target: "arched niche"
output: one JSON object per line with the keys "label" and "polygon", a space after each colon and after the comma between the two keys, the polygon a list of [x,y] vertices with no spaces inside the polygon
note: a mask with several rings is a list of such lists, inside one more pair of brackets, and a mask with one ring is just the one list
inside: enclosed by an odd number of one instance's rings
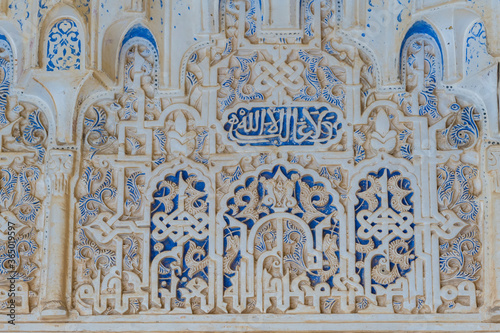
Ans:
{"label": "arched niche", "polygon": [[250,36],[255,34],[260,37],[297,37],[302,36],[313,37],[313,32],[311,24],[315,9],[318,1],[311,0],[307,1],[301,0],[255,0],[250,2],[250,7],[246,14],[248,18],[254,17],[256,21],[248,20],[249,28],[244,35]]}
{"label": "arched niche", "polygon": [[412,42],[419,40],[426,40],[433,45],[436,49],[436,57],[439,62],[440,67],[436,74],[442,79],[444,70],[443,66],[444,58],[443,53],[443,49],[441,41],[435,30],[428,22],[422,20],[414,23],[407,32],[401,44],[400,53],[400,75],[403,82],[406,82],[405,73],[406,73],[408,56],[406,53]]}
{"label": "arched niche", "polygon": [[[24,68],[24,56],[22,38],[19,33],[16,29],[9,25],[4,26],[0,27],[0,44],[8,48],[7,52],[11,59],[12,67],[12,71],[10,80],[10,84],[13,85],[17,82],[18,79],[21,75]],[[4,58],[5,54],[0,57]],[[5,51],[0,51],[2,53]]]}
{"label": "arched niche", "polygon": [[4,125],[9,123],[6,117],[8,99],[11,87],[13,83],[14,71],[14,58],[11,46],[5,35],[0,34],[0,124]]}
{"label": "arched niche", "polygon": [[400,76],[403,81],[404,62],[402,60],[404,56],[404,48],[408,41],[419,35],[430,40],[434,40],[441,53],[441,80],[446,84],[452,84],[464,78],[466,74],[466,50],[465,48],[467,35],[472,26],[480,17],[474,12],[466,8],[456,8],[451,11],[442,12],[444,9],[426,12],[425,17],[422,13],[408,30],[401,41],[400,56]]}
{"label": "arched niche", "polygon": [[117,83],[123,79],[123,74],[119,74],[123,65],[123,57],[122,50],[124,50],[124,46],[129,44],[133,41],[143,40],[145,44],[149,44],[156,54],[156,62],[158,65],[158,45],[154,36],[145,22],[134,20],[122,20],[111,25],[107,30],[104,36],[102,47],[102,54],[101,59],[98,60],[100,69],[104,71],[107,75]]}
{"label": "arched niche", "polygon": [[[66,4],[60,4],[50,11],[43,21],[41,28],[41,37],[39,47],[39,66],[46,71],[63,70],[75,69],[78,70],[84,70],[88,61],[86,49],[87,31],[82,23],[83,21],[81,16],[76,9]],[[57,56],[62,57],[66,56],[68,59],[55,59]],[[64,54],[64,50],[60,47],[66,47],[66,54]],[[68,50],[71,55],[67,56]]]}
{"label": "arched niche", "polygon": [[301,8],[304,1],[286,0],[286,5],[283,7],[283,0],[267,0],[259,2],[261,5],[262,29],[300,29]]}

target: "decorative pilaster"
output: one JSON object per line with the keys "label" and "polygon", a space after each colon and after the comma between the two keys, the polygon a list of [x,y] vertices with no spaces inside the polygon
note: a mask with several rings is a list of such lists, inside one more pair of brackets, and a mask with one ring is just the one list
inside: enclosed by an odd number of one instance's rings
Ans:
{"label": "decorative pilaster", "polygon": [[73,167],[73,152],[64,150],[53,150],[49,152],[48,169],[49,178],[52,195],[50,205],[50,214],[48,224],[47,254],[46,281],[44,297],[42,304],[43,308],[42,313],[42,317],[58,317],[67,315],[66,292],[67,269],[68,247],[67,241],[69,238],[69,213],[70,209],[69,192],[69,179],[71,175]]}

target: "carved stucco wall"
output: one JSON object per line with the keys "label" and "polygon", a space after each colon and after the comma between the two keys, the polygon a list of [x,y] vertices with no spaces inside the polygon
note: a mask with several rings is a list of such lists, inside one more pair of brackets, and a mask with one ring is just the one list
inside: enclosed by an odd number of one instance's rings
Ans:
{"label": "carved stucco wall", "polygon": [[[0,313],[6,314],[2,330],[39,331],[139,331],[340,330],[397,330],[500,331],[500,227],[500,164],[497,78],[497,57],[500,53],[498,1],[382,0],[219,0],[114,0],[38,1],[0,1]],[[10,279],[15,277],[16,326],[8,325]]]}

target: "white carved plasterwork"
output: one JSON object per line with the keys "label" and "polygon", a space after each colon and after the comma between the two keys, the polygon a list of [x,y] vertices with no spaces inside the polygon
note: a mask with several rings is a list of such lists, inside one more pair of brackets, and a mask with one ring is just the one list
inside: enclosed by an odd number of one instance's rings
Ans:
{"label": "white carved plasterwork", "polygon": [[[408,329],[402,322],[408,320],[424,330],[498,331],[500,319],[500,229],[496,224],[500,200],[499,141],[496,45],[491,19],[480,4],[443,1],[224,0],[220,1],[82,1],[70,2],[19,0],[0,10],[0,49],[0,314],[7,314],[13,297],[21,330],[31,330],[37,322],[46,330],[70,330],[73,322],[89,330],[313,330],[317,328],[347,331],[369,328],[385,331]],[[15,297],[8,296],[12,278],[17,288]],[[485,6],[498,13],[498,5]]]}

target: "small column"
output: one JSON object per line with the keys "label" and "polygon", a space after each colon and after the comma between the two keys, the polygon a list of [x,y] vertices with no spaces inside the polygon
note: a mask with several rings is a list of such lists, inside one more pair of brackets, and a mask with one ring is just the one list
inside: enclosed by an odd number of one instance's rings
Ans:
{"label": "small column", "polygon": [[52,194],[50,205],[50,214],[47,228],[48,232],[47,239],[47,261],[45,285],[45,291],[43,295],[42,305],[43,309],[41,315],[46,318],[62,317],[67,315],[66,288],[67,275],[68,273],[67,260],[69,255],[68,248],[70,215],[69,217],[70,206],[69,180],[71,176],[73,167],[73,152],[65,150],[52,150],[49,154],[48,164],[47,164],[51,190]]}

